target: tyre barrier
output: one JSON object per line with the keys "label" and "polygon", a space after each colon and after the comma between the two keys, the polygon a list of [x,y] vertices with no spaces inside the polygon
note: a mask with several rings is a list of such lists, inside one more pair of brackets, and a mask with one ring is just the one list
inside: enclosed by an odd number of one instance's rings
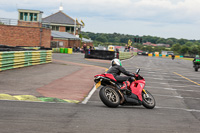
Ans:
{"label": "tyre barrier", "polygon": [[[148,56],[153,57],[160,57],[164,58],[168,57],[171,58],[171,55],[168,55],[156,54],[149,53]],[[183,56],[179,55],[175,55],[175,58],[183,58]]]}
{"label": "tyre barrier", "polygon": [[52,62],[52,50],[42,50],[40,51],[10,51],[0,52],[0,71],[12,69],[17,68],[40,64]]}
{"label": "tyre barrier", "polygon": [[72,54],[73,53],[73,49],[71,48],[52,48],[53,53],[59,53]]}
{"label": "tyre barrier", "polygon": [[38,97],[31,95],[16,95],[4,94],[0,94],[0,100],[7,100],[22,101],[27,101],[42,102],[58,102],[73,103],[78,103],[81,101],[73,100],[62,99],[50,97]]}
{"label": "tyre barrier", "polygon": [[41,48],[39,47],[21,47],[19,48],[27,49],[32,50],[30,49],[35,50],[39,50]]}

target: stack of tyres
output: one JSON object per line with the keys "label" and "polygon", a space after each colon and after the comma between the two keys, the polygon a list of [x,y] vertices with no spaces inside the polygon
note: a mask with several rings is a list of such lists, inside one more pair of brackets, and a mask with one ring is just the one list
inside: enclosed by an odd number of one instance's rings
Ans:
{"label": "stack of tyres", "polygon": [[53,53],[57,53],[57,48],[53,48],[52,51],[53,49]]}
{"label": "stack of tyres", "polygon": [[68,48],[64,48],[64,53],[68,54],[66,53],[68,53]]}
{"label": "stack of tyres", "polygon": [[54,54],[55,53],[60,53],[60,48],[52,48]]}
{"label": "stack of tyres", "polygon": [[0,71],[12,69],[17,68],[29,66],[34,65],[46,63],[52,62],[52,50],[42,50],[40,51],[10,51],[0,52]]}
{"label": "stack of tyres", "polygon": [[68,48],[68,54],[72,54],[72,48]]}
{"label": "stack of tyres", "polygon": [[60,53],[64,53],[64,48],[60,48]]}
{"label": "stack of tyres", "polygon": [[56,53],[59,53],[60,52],[60,48],[56,48]]}

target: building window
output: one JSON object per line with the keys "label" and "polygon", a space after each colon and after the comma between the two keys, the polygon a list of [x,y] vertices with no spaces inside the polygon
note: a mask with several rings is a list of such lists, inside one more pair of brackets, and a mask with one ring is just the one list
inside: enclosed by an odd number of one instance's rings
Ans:
{"label": "building window", "polygon": [[66,32],[71,32],[71,28],[70,27],[66,27]]}
{"label": "building window", "polygon": [[38,17],[37,13],[30,13],[24,12],[20,12],[20,20],[27,21],[37,21],[37,17],[38,19],[37,15]]}
{"label": "building window", "polygon": [[20,12],[20,20],[23,20],[23,14],[24,13]]}
{"label": "building window", "polygon": [[59,26],[51,26],[51,29],[55,31],[59,31]]}
{"label": "building window", "polygon": [[33,21],[33,13],[30,13],[29,17],[29,21]]}
{"label": "building window", "polygon": [[37,14],[35,12],[34,17],[34,21],[37,21]]}
{"label": "building window", "polygon": [[50,28],[50,25],[46,24],[42,24],[42,27],[46,28]]}
{"label": "building window", "polygon": [[65,31],[70,33],[74,32],[74,27],[71,27],[67,26]]}
{"label": "building window", "polygon": [[24,21],[28,21],[28,13],[24,13]]}
{"label": "building window", "polygon": [[71,32],[74,32],[74,27],[71,27]]}

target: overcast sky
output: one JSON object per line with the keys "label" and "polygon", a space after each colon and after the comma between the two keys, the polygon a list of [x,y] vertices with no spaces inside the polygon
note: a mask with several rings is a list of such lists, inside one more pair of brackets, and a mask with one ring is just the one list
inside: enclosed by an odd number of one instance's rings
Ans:
{"label": "overcast sky", "polygon": [[161,37],[168,38],[173,37],[177,38],[194,39],[200,40],[200,0],[0,0],[0,18],[12,18],[17,19],[18,17],[17,9],[25,9],[40,10],[44,12],[43,17],[48,16],[59,11],[60,2],[63,6],[63,12],[75,19],[83,20],[86,26],[81,30],[88,31],[98,33],[118,33],[136,35],[148,35]]}

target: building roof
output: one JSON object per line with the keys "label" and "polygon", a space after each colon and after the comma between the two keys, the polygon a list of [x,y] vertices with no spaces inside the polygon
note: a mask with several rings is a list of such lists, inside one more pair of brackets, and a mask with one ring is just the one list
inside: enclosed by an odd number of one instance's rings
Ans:
{"label": "building roof", "polygon": [[43,13],[43,11],[37,10],[24,9],[18,9],[18,12],[24,12],[37,13]]}
{"label": "building roof", "polygon": [[[75,20],[67,15],[61,11],[58,12],[47,17],[42,19],[42,22],[45,23],[51,23],[60,24],[75,25]],[[77,20],[76,23],[77,25],[81,25]]]}
{"label": "building roof", "polygon": [[71,34],[67,32],[51,31],[51,36],[53,36],[53,38],[60,38],[65,39],[76,40],[80,40],[80,38],[76,37],[76,36]]}

